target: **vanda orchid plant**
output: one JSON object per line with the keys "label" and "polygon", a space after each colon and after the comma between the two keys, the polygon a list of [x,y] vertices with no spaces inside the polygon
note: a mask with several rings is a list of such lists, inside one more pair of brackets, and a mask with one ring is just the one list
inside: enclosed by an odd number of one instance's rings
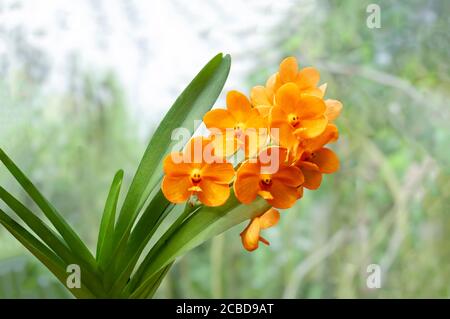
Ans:
{"label": "vanda orchid plant", "polygon": [[[316,189],[320,186],[323,174],[333,173],[339,166],[338,157],[324,145],[337,140],[339,132],[333,122],[340,113],[342,105],[339,101],[324,99],[326,85],[318,86],[319,73],[312,67],[298,69],[296,58],[290,57],[282,61],[278,72],[269,78],[265,86],[257,86],[252,89],[250,99],[235,90],[227,94],[226,109],[210,109],[220,94],[228,75],[231,61],[230,56],[219,54],[206,65],[177,99],[153,135],[120,207],[118,205],[124,171],[119,170],[114,177],[104,207],[95,256],[58,211],[0,148],[0,160],[43,213],[52,227],[0,186],[0,199],[24,222],[20,224],[0,209],[0,223],[32,253],[78,298],[151,298],[177,257],[209,239],[246,220],[251,220],[241,234],[242,245],[249,251],[255,250],[261,242],[269,244],[267,240],[260,236],[260,231],[276,224],[280,217],[279,209],[287,209],[303,196],[303,188]],[[202,118],[209,132],[207,137],[198,136],[191,138],[196,129],[194,120]],[[75,265],[80,271],[79,285],[68,285],[68,270]],[[188,132],[189,141],[185,140],[182,148],[175,149],[181,142],[173,139],[174,133],[179,127]]]}

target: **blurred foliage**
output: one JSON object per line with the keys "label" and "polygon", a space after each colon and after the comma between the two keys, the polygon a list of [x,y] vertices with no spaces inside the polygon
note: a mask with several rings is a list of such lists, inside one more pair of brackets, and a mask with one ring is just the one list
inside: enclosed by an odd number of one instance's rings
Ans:
{"label": "blurred foliage", "polygon": [[[111,179],[118,167],[122,167],[131,173],[143,150],[137,140],[132,121],[128,118],[121,89],[113,74],[93,75],[82,71],[74,70],[70,77],[77,80],[72,83],[70,92],[59,95],[46,95],[39,85],[32,85],[24,79],[24,73],[15,75],[13,83],[4,84],[12,87],[7,95],[2,96],[2,106],[11,110],[3,119],[5,124],[0,131],[0,139],[6,151],[11,152],[12,155],[42,190],[66,216],[87,242],[91,249],[95,248],[101,215]],[[31,256],[6,230],[0,228],[0,261],[0,267],[7,264],[0,275],[0,288],[5,277],[5,286],[10,278],[16,278],[14,290],[4,289],[0,297],[26,297],[33,296],[31,289],[25,289],[23,293],[17,290],[25,279],[28,286],[32,285],[32,278],[45,278],[36,282],[36,290],[47,292],[35,296],[47,297],[68,296],[65,290],[47,291],[48,286],[59,286],[58,282],[32,257],[15,262],[19,255]],[[1,168],[0,175],[2,186],[18,195],[20,200],[40,214],[40,211],[7,173],[6,169]],[[26,96],[15,92],[27,92]]]}
{"label": "blurred foliage", "polygon": [[[375,2],[381,7],[381,29],[369,29],[366,25],[368,0],[294,1],[264,44],[254,52],[254,71],[249,74],[247,93],[253,85],[263,84],[284,56],[296,55],[302,65],[314,65],[322,72],[322,82],[328,82],[327,97],[339,99],[345,104],[343,114],[337,122],[341,136],[333,147],[340,156],[341,170],[336,174],[324,178],[322,187],[316,191],[307,191],[297,206],[283,213],[280,224],[264,233],[271,245],[250,254],[241,248],[239,233],[245,226],[238,227],[199,247],[178,261],[161,286],[158,297],[295,298],[393,298],[450,297],[450,250],[447,239],[450,229],[450,154],[448,150],[450,110],[447,100],[450,92],[450,1],[442,0],[392,2],[387,0]],[[0,93],[1,122],[0,137],[2,146],[32,178],[56,206],[65,212],[93,247],[100,216],[101,206],[114,171],[123,167],[129,176],[143,149],[144,142],[136,138],[132,120],[128,118],[120,86],[112,74],[95,75],[75,68],[69,76],[74,81],[69,94],[49,95],[30,79],[25,68],[0,85],[11,89]],[[0,297],[67,297],[51,277],[4,230],[0,228]],[[374,263],[382,267],[382,289],[366,289],[367,266]],[[0,169],[1,184],[17,195],[19,190]],[[85,207],[95,207],[95,211],[86,211]]]}

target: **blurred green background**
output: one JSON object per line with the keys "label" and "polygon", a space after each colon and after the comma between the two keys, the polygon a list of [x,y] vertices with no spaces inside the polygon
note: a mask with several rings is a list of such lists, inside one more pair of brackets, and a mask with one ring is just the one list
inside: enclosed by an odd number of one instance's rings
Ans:
{"label": "blurred green background", "polygon": [[[162,61],[160,69],[151,68],[146,76],[156,82],[169,66],[176,70],[190,69],[185,75],[165,75],[180,82],[164,93],[171,98],[159,101],[135,98],[134,84],[144,85],[156,97],[163,93],[156,87],[137,80],[130,81],[113,65],[94,69],[76,55],[69,55],[68,68],[55,71],[53,56],[27,37],[27,23],[17,13],[26,10],[31,1],[0,1],[0,33],[0,144],[69,220],[91,247],[95,246],[101,211],[112,176],[118,168],[124,168],[129,182],[153,129],[176,96],[206,61],[217,51],[230,52],[234,60],[227,85],[247,93],[253,85],[262,84],[285,56],[296,55],[302,65],[314,65],[321,71],[322,81],[328,83],[327,97],[339,99],[345,107],[337,123],[341,139],[333,146],[341,160],[340,172],[325,177],[319,191],[307,191],[295,207],[282,213],[281,224],[263,233],[272,245],[248,254],[241,246],[239,234],[246,225],[240,225],[192,251],[176,263],[156,294],[161,298],[401,298],[450,297],[450,108],[450,2],[445,0],[413,1],[300,1],[285,1],[276,7],[270,2],[250,1],[244,9],[238,2],[211,1],[201,9],[185,8],[180,1],[168,1],[168,8],[154,8],[158,12],[172,12],[197,18],[192,28],[198,42],[191,47],[185,46],[168,55],[158,44],[177,40],[168,38],[162,41],[145,26],[139,32],[151,34],[147,39],[144,59]],[[0,298],[39,298],[70,297],[56,279],[4,229],[0,227]],[[0,184],[28,204],[32,204],[4,169],[0,169]],[[370,263],[381,266],[381,289],[367,289],[367,267]],[[381,28],[368,29],[366,7],[373,2],[381,7]],[[220,16],[222,25],[233,17],[233,28],[219,31],[233,34],[224,40],[214,32],[219,26],[209,19],[211,11]],[[109,17],[103,1],[83,1],[89,3],[86,15]],[[130,12],[139,7],[138,2],[112,1],[117,11],[131,14],[133,23],[138,20]],[[63,88],[48,79],[55,73],[65,79]],[[202,52],[202,61],[191,67],[189,56]],[[56,9],[59,18],[72,17],[73,6],[62,13]],[[156,20],[154,28],[166,28],[172,22]],[[133,61],[118,55],[124,70]],[[38,29],[37,36],[45,38],[47,31]],[[62,21],[62,34],[71,30]],[[132,26],[129,35],[139,39]],[[175,29],[174,34],[184,35],[182,30]],[[121,40],[112,33],[112,42]],[[147,111],[135,107],[140,103]],[[110,23],[120,29],[111,17]]]}

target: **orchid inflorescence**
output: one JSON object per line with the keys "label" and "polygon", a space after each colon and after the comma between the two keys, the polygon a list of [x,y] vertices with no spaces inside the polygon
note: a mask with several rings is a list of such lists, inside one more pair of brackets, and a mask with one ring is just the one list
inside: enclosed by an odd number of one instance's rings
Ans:
{"label": "orchid inflorescence", "polygon": [[[126,190],[122,186],[125,174],[120,168],[112,179],[101,216],[95,253],[93,253],[64,216],[43,194],[4,150],[0,147],[0,161],[36,205],[30,208],[0,185],[0,200],[9,208],[8,213],[0,207],[0,223],[40,261],[76,298],[149,298],[153,296],[176,259],[200,244],[249,219],[250,223],[241,234],[243,246],[250,251],[255,250],[261,242],[269,244],[259,232],[275,225],[281,216],[277,209],[289,209],[302,197],[304,188],[316,189],[321,185],[322,175],[337,171],[339,164],[337,156],[324,145],[337,140],[339,131],[333,123],[343,107],[337,100],[324,100],[326,85],[317,86],[320,74],[313,68],[298,69],[296,58],[291,57],[283,61],[278,72],[269,78],[265,86],[257,86],[252,89],[250,99],[240,92],[232,91],[227,94],[226,109],[210,109],[217,99],[227,79],[231,65],[231,56],[219,53],[206,64],[177,98],[154,132],[130,183]],[[81,272],[79,285],[67,285],[68,271],[73,265],[78,265]],[[209,135],[191,137],[200,124],[196,119],[202,117]],[[182,132],[182,141],[176,141],[177,132]],[[38,208],[42,214],[34,212]]]}
{"label": "orchid inflorescence", "polygon": [[[323,174],[331,174],[339,169],[339,160],[335,153],[324,145],[334,142],[338,139],[338,129],[333,122],[340,114],[342,105],[338,100],[324,99],[327,84],[318,86],[320,76],[316,68],[308,67],[299,70],[296,58],[288,57],[281,62],[278,72],[269,77],[265,86],[256,86],[252,88],[249,98],[237,91],[229,91],[226,99],[227,109],[214,109],[207,112],[203,120],[209,132],[208,137],[198,136],[191,139],[182,152],[173,152],[165,158],[163,168],[165,174],[161,188],[164,195],[171,203],[199,202],[206,206],[222,206],[230,196],[230,184],[233,184],[234,195],[242,204],[251,204],[259,195],[272,207],[262,214],[251,219],[249,224],[241,234],[243,246],[249,251],[257,249],[260,241],[268,245],[270,243],[260,236],[260,231],[275,225],[280,217],[278,210],[292,207],[298,199],[302,198],[304,188],[315,190],[320,186]],[[236,161],[236,153],[243,154],[243,161]]]}

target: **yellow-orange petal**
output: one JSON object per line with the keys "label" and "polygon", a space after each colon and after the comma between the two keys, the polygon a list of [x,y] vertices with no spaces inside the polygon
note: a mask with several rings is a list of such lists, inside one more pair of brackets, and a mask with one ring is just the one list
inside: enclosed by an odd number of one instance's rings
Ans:
{"label": "yellow-orange petal", "polygon": [[272,207],[271,208],[261,215],[259,221],[261,230],[262,229],[266,229],[270,227],[275,226],[278,222],[280,218],[280,212]]}
{"label": "yellow-orange petal", "polygon": [[322,179],[322,175],[320,172],[318,167],[314,164],[306,161],[302,161],[297,164],[297,166],[301,169],[304,176],[304,184],[303,182],[302,186],[312,190],[318,189],[321,184]]}
{"label": "yellow-orange petal", "polygon": [[236,177],[241,177],[251,175],[259,176],[261,168],[259,162],[247,160],[246,159],[239,167],[236,173]]}
{"label": "yellow-orange petal", "polygon": [[305,89],[301,90],[301,95],[309,95],[317,97],[322,99],[323,97],[323,92],[318,88],[307,88],[309,89]]}
{"label": "yellow-orange petal", "polygon": [[228,110],[222,109],[214,109],[209,111],[208,111],[203,118],[203,122],[204,122],[207,128],[212,129],[227,130],[225,129],[229,128],[233,129],[236,123],[236,120]]}
{"label": "yellow-orange petal", "polygon": [[268,120],[262,116],[261,115],[257,109],[252,109],[250,113],[248,113],[247,118],[245,122],[245,128],[248,129],[254,129],[259,133],[267,135]]}
{"label": "yellow-orange petal", "polygon": [[235,195],[239,201],[245,204],[248,204],[255,200],[260,190],[259,184],[260,180],[259,173],[260,175],[260,167],[258,163],[251,163],[248,161],[242,164],[239,168],[236,175],[236,179],[233,185],[234,189]]}
{"label": "yellow-orange petal", "polygon": [[312,162],[317,165],[320,171],[321,172],[327,174],[333,173],[339,169],[339,160],[337,156],[331,149],[326,148],[322,148],[316,151],[315,151],[311,161]]}
{"label": "yellow-orange petal", "polygon": [[288,113],[285,112],[284,109],[279,106],[276,106],[271,109],[271,110],[269,118],[271,123],[274,122],[288,122]]}
{"label": "yellow-orange petal", "polygon": [[309,119],[301,120],[300,123],[300,129],[296,130],[295,134],[299,137],[302,138],[312,138],[317,136],[324,132],[328,123],[328,119],[324,116],[322,116],[314,119]]}
{"label": "yellow-orange petal", "polygon": [[245,123],[246,119],[248,118],[249,114],[252,110],[250,102],[245,95],[237,91],[229,91],[226,98],[227,109],[232,115],[238,123],[241,122]]}
{"label": "yellow-orange petal", "polygon": [[161,189],[164,195],[170,202],[178,204],[184,202],[188,199],[191,194],[189,188],[193,186],[191,180],[189,176],[179,177],[175,177],[165,176],[162,182]]}
{"label": "yellow-orange petal", "polygon": [[290,149],[294,148],[297,143],[298,143],[298,139],[294,133],[295,132],[292,126],[286,122],[276,121],[278,122],[272,122],[271,125],[270,132],[273,140],[281,146]]}
{"label": "yellow-orange petal", "polygon": [[325,145],[329,143],[335,142],[338,138],[339,135],[337,127],[333,124],[329,123],[322,134],[314,138],[308,139],[303,142],[303,146],[305,150],[312,152],[321,148]]}
{"label": "yellow-orange petal", "polygon": [[188,176],[189,176],[192,168],[192,165],[183,161],[184,160],[183,153],[181,152],[173,152],[167,156],[164,160],[163,165],[163,169],[166,175],[173,177]]}
{"label": "yellow-orange petal", "polygon": [[296,112],[302,119],[306,119],[315,118],[319,116],[323,115],[326,110],[326,106],[323,100],[315,96],[307,95],[303,95],[298,101],[296,107]]}
{"label": "yellow-orange petal", "polygon": [[265,106],[272,106],[272,102],[274,102],[269,99],[266,88],[263,86],[257,86],[253,87],[250,94],[251,100],[251,102],[254,107]]}
{"label": "yellow-orange petal", "polygon": [[298,66],[297,59],[294,57],[288,57],[283,60],[280,65],[279,70],[279,75],[282,83],[294,82],[296,80],[298,72]]}
{"label": "yellow-orange petal", "polygon": [[217,163],[205,164],[202,169],[201,174],[202,178],[207,178],[217,183],[226,184],[230,184],[234,177],[235,173],[232,163],[219,163],[215,162]]}
{"label": "yellow-orange petal", "polygon": [[297,189],[294,187],[290,187],[286,185],[281,181],[276,179],[273,179],[269,190],[273,197],[273,199],[267,201],[270,205],[276,208],[285,209],[292,207],[295,203],[298,198],[297,193]]}
{"label": "yellow-orange petal", "polygon": [[259,110],[258,111],[262,117],[266,118],[270,115],[271,109],[274,107],[270,106],[261,105],[254,108],[257,110]]}
{"label": "yellow-orange petal", "polygon": [[327,83],[325,83],[321,85],[320,84],[319,88],[322,93],[321,98],[323,98],[325,96],[327,88]]}
{"label": "yellow-orange petal", "polygon": [[258,161],[260,164],[260,174],[274,174],[279,171],[280,167],[284,167],[287,166],[287,161],[289,157],[288,155],[288,151],[285,147],[281,147],[273,145],[268,147],[261,150],[258,156]]}
{"label": "yellow-orange petal", "polygon": [[197,194],[198,198],[204,205],[214,207],[219,206],[225,203],[229,196],[230,192],[229,185],[227,184],[218,183],[211,179],[207,178],[203,178],[199,184],[202,191]]}
{"label": "yellow-orange petal", "polygon": [[[244,136],[241,139],[244,144],[245,157],[248,158],[258,155],[260,149],[266,145],[268,138],[267,130],[255,129],[247,129]],[[264,131],[266,132],[264,135]]]}
{"label": "yellow-orange petal", "polygon": [[272,178],[280,181],[284,184],[291,187],[297,187],[301,185],[304,181],[304,178],[302,173],[300,169],[294,166],[286,166],[282,165],[276,173],[272,175]]}
{"label": "yellow-orange petal", "polygon": [[316,87],[319,82],[320,78],[320,74],[315,68],[311,67],[305,67],[299,71],[296,79],[296,83],[301,90],[307,89],[309,88]]}
{"label": "yellow-orange petal", "polygon": [[258,248],[259,245],[260,231],[259,217],[255,217],[257,218],[252,219],[249,224],[240,235],[241,237],[242,243],[245,249],[249,251],[252,251]]}
{"label": "yellow-orange petal", "polygon": [[262,197],[262,198],[266,200],[270,200],[274,198],[273,197],[271,193],[270,192],[261,190],[261,191],[258,192],[258,195]]}
{"label": "yellow-orange petal", "polygon": [[325,100],[326,107],[326,111],[325,114],[330,122],[336,119],[340,114],[343,107],[342,103],[340,101],[331,99],[326,99],[328,100]]}
{"label": "yellow-orange petal", "polygon": [[271,75],[266,82],[266,90],[268,98],[272,105],[274,104],[274,99],[275,93],[279,88],[281,86],[281,82],[280,77],[278,73],[274,73],[276,74]]}
{"label": "yellow-orange petal", "polygon": [[193,192],[202,192],[202,190],[200,186],[193,186],[189,188],[188,191]]}
{"label": "yellow-orange petal", "polygon": [[285,113],[288,114],[295,112],[297,103],[301,96],[299,88],[293,83],[288,83],[281,86],[276,92],[276,105],[282,108]]}

